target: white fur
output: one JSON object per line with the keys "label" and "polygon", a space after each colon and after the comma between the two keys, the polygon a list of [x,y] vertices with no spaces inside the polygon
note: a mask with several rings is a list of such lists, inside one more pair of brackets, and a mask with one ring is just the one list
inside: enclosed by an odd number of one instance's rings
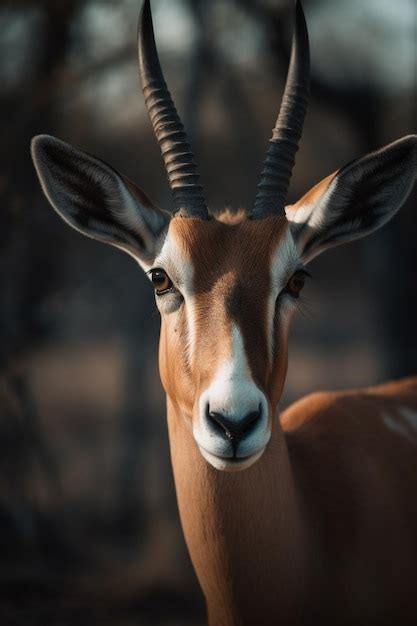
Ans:
{"label": "white fur", "polygon": [[230,460],[218,457],[211,454],[201,447],[199,447],[201,453],[204,458],[216,469],[221,471],[236,472],[246,469],[253,465],[263,454],[266,448],[263,448],[258,452],[247,458],[240,460],[235,460],[231,463]]}
{"label": "white fur", "polygon": [[155,268],[163,268],[168,274],[173,282],[183,293],[184,297],[191,293],[193,277],[193,267],[187,258],[183,253],[180,247],[170,233],[168,232],[160,252],[151,265]]}
{"label": "white fur", "polygon": [[293,205],[288,205],[290,206],[285,207],[286,215],[287,219],[291,222],[298,224],[303,224],[308,222],[311,216],[311,214],[314,208],[314,204],[309,204],[301,205],[298,209],[294,211]]}
{"label": "white fur", "polygon": [[291,275],[300,264],[301,262],[301,258],[298,250],[293,238],[290,228],[287,228],[285,236],[281,240],[273,256],[271,267],[271,291],[275,299],[285,286]]}
{"label": "white fur", "polygon": [[[302,255],[304,264],[308,263],[324,249],[319,246],[306,254],[304,252],[305,245],[310,235],[309,230],[315,231],[326,228],[326,221],[327,205],[324,199],[327,192],[325,192],[324,197],[315,203],[311,203],[299,206],[295,211],[292,205],[286,207],[286,216],[291,226],[295,225],[295,229],[297,242],[297,247]],[[303,225],[307,225],[307,228],[298,231],[297,225]]]}
{"label": "white fur", "polygon": [[202,394],[199,400],[199,415],[194,424],[193,432],[198,445],[206,452],[205,458],[213,465],[213,457],[217,457],[217,469],[227,469],[232,461],[233,449],[230,441],[225,437],[214,432],[206,418],[206,407],[210,406],[210,411],[225,415],[231,420],[238,422],[250,413],[261,409],[261,416],[252,432],[240,442],[237,451],[237,457],[245,460],[245,465],[234,465],[235,469],[242,469],[247,466],[246,461],[263,451],[270,438],[270,429],[268,417],[268,404],[265,396],[253,381],[245,353],[242,335],[238,327],[232,323],[231,333],[232,353],[220,366],[209,387]]}
{"label": "white fur", "polygon": [[[196,340],[196,329],[194,299],[192,291],[193,287],[194,268],[187,257],[183,253],[180,247],[172,237],[168,234],[160,253],[153,263],[153,267],[161,267],[166,271],[178,290],[180,291],[184,299],[186,308],[187,334],[188,339],[186,348],[187,352],[188,362],[192,363],[194,355]],[[163,301],[159,304],[163,305]]]}
{"label": "white fur", "polygon": [[[270,364],[272,365],[274,354],[274,346],[275,342],[274,331],[274,321],[276,309],[276,304],[278,296],[285,287],[293,272],[301,264],[301,259],[290,229],[288,228],[284,238],[280,242],[273,256],[271,266],[271,289],[268,300],[268,349]],[[286,307],[280,312],[282,321],[291,320],[287,314],[289,307]]]}

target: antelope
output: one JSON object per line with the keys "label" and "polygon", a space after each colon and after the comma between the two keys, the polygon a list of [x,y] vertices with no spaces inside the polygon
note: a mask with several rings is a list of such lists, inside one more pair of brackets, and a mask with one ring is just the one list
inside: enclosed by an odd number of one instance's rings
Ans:
{"label": "antelope", "polygon": [[167,398],[167,415],[170,449],[180,517],[191,560],[206,600],[209,626],[244,626],[332,624],[404,624],[417,623],[417,377],[362,390],[312,393],[280,413],[278,408],[286,377],[289,325],[307,277],[306,265],[321,252],[377,230],[397,212],[412,190],[417,168],[417,135],[407,136],[352,162],[326,177],[294,204],[286,206],[286,198],[306,112],[309,87],[309,43],[303,8],[297,0],[291,57],[282,104],[268,148],[253,211],[212,213],[208,210],[188,140],[163,77],[155,43],[149,0],[145,0],[139,19],[138,40],[140,75],[147,108],[161,150],[173,197],[174,213],[158,208],[137,185],[104,162],[53,137],[41,134],[32,140],[32,156],[43,191],[53,208],[69,225],[85,235],[124,250],[138,262],[152,282],[161,319],[159,358],[161,379]]}

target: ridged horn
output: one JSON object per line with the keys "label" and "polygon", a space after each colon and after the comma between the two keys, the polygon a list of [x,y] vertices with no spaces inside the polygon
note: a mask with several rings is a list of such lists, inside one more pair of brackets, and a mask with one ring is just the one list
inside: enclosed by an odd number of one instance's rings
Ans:
{"label": "ridged horn", "polygon": [[285,89],[279,113],[264,163],[253,212],[252,219],[260,219],[272,215],[285,215],[285,204],[299,141],[301,137],[308,103],[310,76],[310,58],[308,33],[304,14],[301,2],[296,0],[295,21],[290,62]]}
{"label": "ridged horn", "polygon": [[185,131],[166,85],[156,49],[150,4],[149,0],[145,0],[140,14],[138,28],[138,49],[140,78],[147,108],[155,134],[159,143],[174,201],[174,213],[179,214],[184,217],[198,217],[204,219],[209,219],[209,214],[199,181],[199,176]]}

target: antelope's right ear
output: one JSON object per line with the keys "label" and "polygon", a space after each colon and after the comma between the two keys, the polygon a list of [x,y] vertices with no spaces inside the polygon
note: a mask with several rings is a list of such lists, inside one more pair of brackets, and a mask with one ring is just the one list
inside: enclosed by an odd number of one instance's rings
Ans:
{"label": "antelope's right ear", "polygon": [[170,219],[170,214],[154,206],[142,190],[127,178],[119,174],[110,166],[97,158],[78,150],[66,143],[48,135],[39,135],[32,140],[31,151],[35,167],[43,190],[51,205],[68,224],[86,236],[99,240],[125,250],[138,261],[145,270],[149,269],[157,253]]}

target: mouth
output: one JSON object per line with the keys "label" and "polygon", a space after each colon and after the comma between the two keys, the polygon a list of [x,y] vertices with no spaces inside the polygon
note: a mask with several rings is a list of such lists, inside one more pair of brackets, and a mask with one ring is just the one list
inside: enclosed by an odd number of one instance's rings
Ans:
{"label": "mouth", "polygon": [[236,472],[244,470],[250,467],[260,459],[264,452],[266,446],[254,453],[248,456],[240,458],[234,457],[222,457],[214,455],[206,450],[201,446],[198,446],[202,455],[210,465],[211,465],[216,469],[221,471]]}

